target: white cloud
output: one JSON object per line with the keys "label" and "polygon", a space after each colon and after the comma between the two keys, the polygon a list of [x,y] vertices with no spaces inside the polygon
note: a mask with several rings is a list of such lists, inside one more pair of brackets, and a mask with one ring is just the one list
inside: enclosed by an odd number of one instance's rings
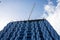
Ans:
{"label": "white cloud", "polygon": [[47,6],[46,4],[44,8],[46,10],[44,11],[48,13],[48,15],[49,15],[53,14],[55,10],[55,5],[54,7],[52,2],[49,2]]}
{"label": "white cloud", "polygon": [[0,18],[0,32],[4,27],[5,26],[10,22],[10,18],[9,20],[7,19],[3,19],[1,20]]}
{"label": "white cloud", "polygon": [[[58,3],[56,7],[55,8],[52,4],[51,7],[49,4],[45,6],[45,12],[49,13],[48,14],[48,17],[46,18],[50,23],[60,36],[60,0],[57,0]],[[54,15],[51,15],[52,14]]]}
{"label": "white cloud", "polygon": [[60,0],[57,0],[57,2],[60,2]]}

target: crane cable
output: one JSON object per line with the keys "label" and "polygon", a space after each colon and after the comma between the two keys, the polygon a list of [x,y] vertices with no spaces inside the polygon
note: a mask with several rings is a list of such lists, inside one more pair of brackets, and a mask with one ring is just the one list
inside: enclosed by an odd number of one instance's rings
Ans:
{"label": "crane cable", "polygon": [[31,16],[36,5],[36,3],[34,3],[31,11],[29,15],[28,20],[29,20]]}

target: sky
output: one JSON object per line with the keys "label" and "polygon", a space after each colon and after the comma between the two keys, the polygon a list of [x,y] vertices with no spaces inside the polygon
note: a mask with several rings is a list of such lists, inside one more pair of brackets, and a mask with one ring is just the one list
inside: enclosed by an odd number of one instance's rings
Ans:
{"label": "sky", "polygon": [[0,31],[3,30],[4,27],[10,22],[15,21],[28,20],[30,13],[34,4],[35,3],[36,3],[30,18],[30,20],[35,19],[41,19],[45,18],[47,21],[48,19],[48,21],[53,27],[57,32],[60,36],[60,30],[59,32],[60,28],[59,25],[60,27],[60,20],[59,22],[60,18],[60,10],[59,12],[60,8],[60,0],[0,0],[1,1],[0,4]]}

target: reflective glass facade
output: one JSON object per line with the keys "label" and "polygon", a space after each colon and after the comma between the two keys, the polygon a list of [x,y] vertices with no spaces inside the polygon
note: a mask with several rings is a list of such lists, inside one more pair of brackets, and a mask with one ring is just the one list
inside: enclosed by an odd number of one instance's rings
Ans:
{"label": "reflective glass facade", "polygon": [[33,20],[21,21],[11,22],[8,24],[7,25],[0,33],[0,40],[60,40],[60,37],[59,36],[49,23],[47,20],[43,19],[38,19],[40,20]]}

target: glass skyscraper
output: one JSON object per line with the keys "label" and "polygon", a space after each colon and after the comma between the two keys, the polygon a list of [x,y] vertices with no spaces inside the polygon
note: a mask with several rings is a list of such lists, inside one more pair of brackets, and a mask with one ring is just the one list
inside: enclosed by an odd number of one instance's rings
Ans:
{"label": "glass skyscraper", "polygon": [[60,40],[60,37],[57,33],[49,23],[47,20],[43,19],[39,19],[37,20],[31,20],[21,21],[11,22],[8,24],[7,25],[1,32],[0,30],[0,40]]}

